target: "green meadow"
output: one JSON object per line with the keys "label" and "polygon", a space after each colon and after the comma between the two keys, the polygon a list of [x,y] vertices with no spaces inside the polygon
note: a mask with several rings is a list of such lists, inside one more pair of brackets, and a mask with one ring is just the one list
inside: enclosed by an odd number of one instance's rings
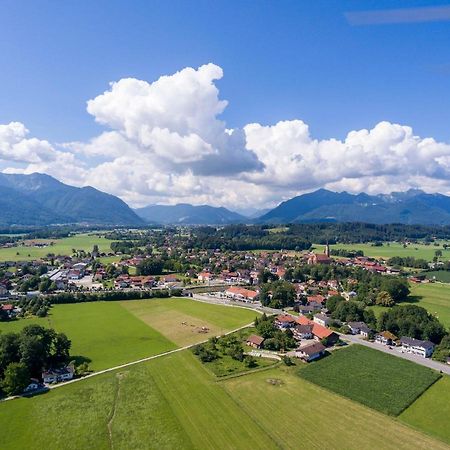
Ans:
{"label": "green meadow", "polygon": [[5,450],[23,448],[30,449],[145,449],[273,449],[278,448],[368,450],[376,448],[391,449],[448,449],[445,444],[392,418],[323,389],[296,376],[297,368],[281,367],[218,382],[188,350],[159,358],[111,373],[104,374],[53,390],[46,394],[0,403],[0,427],[8,431],[0,433],[0,449]]}
{"label": "green meadow", "polygon": [[450,376],[444,376],[432,386],[407,409],[399,416],[402,421],[422,431],[430,434],[450,443]]}
{"label": "green meadow", "polygon": [[[410,284],[411,293],[409,302],[404,302],[401,304],[414,304],[423,307],[431,314],[436,316],[445,327],[450,330],[450,285],[448,284],[433,283],[425,284]],[[387,308],[379,306],[373,306],[371,307],[377,316],[387,309]]]}
{"label": "green meadow", "polygon": [[111,252],[110,244],[114,241],[92,234],[78,234],[67,238],[57,239],[34,239],[35,242],[49,243],[53,241],[53,245],[49,245],[45,247],[41,247],[19,246],[11,248],[0,248],[0,261],[15,261],[39,259],[50,253],[57,255],[72,255],[72,250],[83,250],[87,252],[92,251],[94,245],[98,245],[100,252]]}
{"label": "green meadow", "polygon": [[425,391],[440,378],[440,374],[433,370],[383,352],[358,345],[352,345],[346,348],[336,351],[327,357],[308,366],[299,371],[299,376],[304,379],[329,390],[389,415],[397,416],[418,398]]}
{"label": "green meadow", "polygon": [[[181,299],[172,298],[168,299],[135,300],[120,302],[94,302],[56,305],[51,308],[49,316],[45,318],[22,319],[10,322],[0,322],[0,332],[18,331],[28,324],[35,323],[50,327],[66,334],[72,342],[71,355],[91,359],[90,368],[96,371],[122,364],[167,351],[184,345],[196,343],[250,323],[254,320],[257,313],[246,309],[201,303],[185,298]],[[207,333],[200,332],[203,325],[211,327]]]}
{"label": "green meadow", "polygon": [[[388,259],[394,256],[407,257],[413,257],[417,259],[424,259],[428,261],[432,261],[436,250],[441,250],[443,255],[442,260],[450,260],[450,249],[444,250],[442,246],[445,243],[450,244],[447,242],[439,242],[439,246],[420,244],[409,244],[404,249],[403,244],[392,242],[388,243],[385,243],[381,246],[374,246],[370,243],[360,244],[342,244],[330,245],[330,249],[361,250],[363,251],[365,256],[371,257]],[[316,244],[316,248],[321,249],[324,247]]]}

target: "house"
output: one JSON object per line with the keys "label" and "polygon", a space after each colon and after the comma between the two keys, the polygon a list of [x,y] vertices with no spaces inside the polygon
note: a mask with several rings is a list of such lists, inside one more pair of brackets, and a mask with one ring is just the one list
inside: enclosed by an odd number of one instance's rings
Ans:
{"label": "house", "polygon": [[42,378],[45,384],[66,381],[73,379],[74,374],[74,370],[72,366],[67,366],[62,368],[56,369],[50,369],[42,373]]}
{"label": "house", "polygon": [[318,342],[309,343],[304,345],[300,347],[295,350],[295,356],[304,360],[308,362],[315,360],[321,357],[324,353],[326,348],[322,343]]}
{"label": "house", "polygon": [[314,326],[310,324],[306,325],[299,324],[297,323],[292,329],[292,331],[294,339],[298,340],[307,339],[312,339],[313,337],[312,331],[313,327]]}
{"label": "house", "polygon": [[315,315],[314,316],[313,321],[316,323],[325,327],[329,325],[332,321],[332,319],[328,316],[324,314],[319,313]]}
{"label": "house", "polygon": [[246,343],[246,344],[252,347],[259,349],[261,348],[264,341],[264,338],[260,336],[256,335],[251,335],[247,338]]}
{"label": "house", "polygon": [[365,338],[369,337],[372,331],[364,322],[348,322],[347,325],[349,328],[351,333],[354,335],[360,334],[361,335]]}
{"label": "house", "polygon": [[382,331],[375,336],[375,342],[376,342],[383,345],[394,345],[395,343],[398,339],[394,334],[388,331]]}
{"label": "house", "polygon": [[323,307],[324,307],[326,302],[326,298],[322,295],[312,295],[307,297],[307,304],[312,307],[316,309],[314,310],[319,310]]}
{"label": "house", "polygon": [[197,277],[198,281],[203,282],[207,282],[211,281],[213,276],[211,273],[207,272],[200,272]]}
{"label": "house", "polygon": [[309,314],[311,314],[319,309],[317,307],[316,305],[299,305],[298,307],[298,311],[299,313],[304,315]]}
{"label": "house", "polygon": [[296,323],[296,321],[293,316],[287,315],[278,315],[275,320],[275,325],[280,329],[285,329],[294,327]]}
{"label": "house", "polygon": [[338,334],[327,328],[311,320],[304,316],[301,316],[297,319],[297,323],[301,325],[312,325],[312,332],[314,339],[319,341],[326,340],[327,345],[332,345],[337,342],[339,338]]}
{"label": "house", "polygon": [[241,301],[250,302],[252,302],[257,301],[259,293],[255,291],[237,286],[231,286],[225,291],[225,295],[230,298]]}
{"label": "house", "polygon": [[434,344],[429,341],[418,340],[413,338],[407,337],[401,337],[400,342],[402,351],[405,352],[418,355],[426,358],[431,356],[434,350]]}

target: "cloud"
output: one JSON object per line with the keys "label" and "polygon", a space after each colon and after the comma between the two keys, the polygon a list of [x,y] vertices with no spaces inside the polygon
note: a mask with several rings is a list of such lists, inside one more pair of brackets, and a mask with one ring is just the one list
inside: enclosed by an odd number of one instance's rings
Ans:
{"label": "cloud", "polygon": [[151,203],[173,203],[185,202],[226,206],[232,209],[273,206],[281,200],[321,187],[337,190],[376,193],[415,188],[450,194],[450,144],[416,136],[411,127],[382,121],[372,128],[350,131],[344,139],[317,139],[311,136],[308,125],[301,120],[281,121],[272,125],[250,123],[239,129],[228,129],[220,117],[228,103],[220,99],[216,81],[223,77],[222,69],[210,63],[195,69],[189,68],[151,82],[128,78],[112,83],[107,91],[87,102],[87,109],[97,122],[106,127],[105,131],[85,142],[69,142],[59,145],[33,137],[22,123],[16,122],[0,126],[0,170],[11,172],[45,172],[71,184],[90,185],[120,197],[135,207]]}
{"label": "cloud", "polygon": [[450,20],[450,6],[444,6],[392,9],[383,10],[357,11],[343,13],[350,24],[356,26],[369,25],[412,23],[437,22]]}

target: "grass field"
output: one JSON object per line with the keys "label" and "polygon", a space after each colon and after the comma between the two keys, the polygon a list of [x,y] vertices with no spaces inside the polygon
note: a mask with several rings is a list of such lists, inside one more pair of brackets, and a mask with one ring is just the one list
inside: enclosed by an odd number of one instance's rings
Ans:
{"label": "grass field", "polygon": [[[0,332],[18,331],[28,324],[35,323],[54,328],[58,331],[66,333],[72,341],[71,355],[92,359],[90,366],[92,370],[100,370],[143,358],[189,344],[202,341],[213,335],[218,335],[247,324],[254,320],[256,313],[242,308],[234,308],[197,302],[191,299],[165,299],[143,300],[117,302],[96,302],[60,305],[55,305],[50,311],[50,315],[45,318],[22,319],[10,322],[0,322]],[[212,327],[209,333],[199,333],[197,328],[191,326],[194,322],[200,327],[204,325]],[[189,320],[188,325],[181,325],[182,320]]]}
{"label": "grass field", "polygon": [[[342,244],[330,245],[330,249],[362,250],[365,256],[389,259],[394,256],[409,257],[414,257],[418,259],[423,259],[431,261],[435,255],[435,250],[441,250],[443,254],[442,260],[450,260],[450,250],[444,250],[442,244],[449,242],[439,242],[440,246],[417,244],[411,244],[404,248],[402,244],[392,242],[388,244],[383,242],[383,246],[377,247],[373,246],[370,244]],[[315,245],[316,248],[322,249],[324,246]]]}
{"label": "grass field", "polygon": [[[411,302],[403,302],[402,305],[407,304],[414,304],[423,307],[430,313],[436,316],[445,327],[450,330],[450,285],[435,283],[428,284],[410,284],[411,294]],[[374,311],[377,316],[383,311],[387,310],[387,308],[379,306],[373,306],[369,308]]]}
{"label": "grass field", "polygon": [[298,372],[299,376],[313,383],[387,414],[398,415],[440,377],[439,373],[411,362],[365,347],[357,345],[352,345],[344,349],[334,352],[328,357],[309,365]]}
{"label": "grass field", "polygon": [[[379,449],[404,449],[449,448],[442,443],[429,438],[401,424],[395,419],[334,394],[298,377],[293,370],[284,367],[257,373],[248,376],[236,378],[222,382],[230,394],[245,412],[257,422],[270,435],[280,448],[366,450]],[[279,384],[272,385],[267,380],[276,380]]]}
{"label": "grass field", "polygon": [[51,309],[51,313],[47,318],[39,319],[29,319],[0,323],[0,330],[6,331],[15,331],[30,323],[37,323],[54,328],[58,331],[66,333],[72,341],[71,355],[92,359],[90,366],[92,370],[99,370],[135,360],[176,348],[176,345],[157,331],[148,326],[130,313],[117,302],[93,302],[62,305],[56,305]]}
{"label": "grass field", "polygon": [[[258,313],[247,309],[204,303],[184,298],[174,298],[148,301],[131,301],[121,302],[122,306],[138,318],[156,330],[162,333],[173,342],[181,346],[187,345],[207,339],[212,336],[217,336],[231,330],[250,323],[254,320]],[[201,332],[202,327],[208,328],[208,333]]]}
{"label": "grass field", "polygon": [[435,280],[444,283],[450,283],[450,271],[438,270],[434,271],[430,271],[421,273],[425,275],[427,279]]}
{"label": "grass field", "polygon": [[49,253],[53,253],[56,255],[72,255],[72,249],[88,251],[92,251],[94,245],[97,244],[101,252],[110,252],[111,250],[110,245],[112,241],[95,235],[85,234],[79,234],[71,237],[60,239],[42,240],[36,239],[35,242],[48,242],[53,241],[55,245],[50,245],[46,247],[35,247],[21,246],[10,248],[0,248],[0,261],[10,261],[31,260],[44,257]]}
{"label": "grass field", "polygon": [[253,449],[271,449],[276,448],[272,440],[233,400],[221,386],[217,384],[196,359],[188,351],[171,355],[115,373],[107,374],[53,391],[45,395],[0,404],[0,426],[3,430],[8,423],[8,433],[0,433],[0,446],[2,450],[22,448],[33,449],[80,449],[84,448],[101,449],[171,449],[175,448],[192,449],[248,449],[250,442]]}
{"label": "grass field", "polygon": [[430,388],[399,416],[402,421],[420,430],[430,434],[450,443],[450,376],[445,376]]}
{"label": "grass field", "polygon": [[[273,369],[217,383],[189,351],[183,351],[115,372],[101,375],[31,398],[0,403],[0,428],[8,430],[0,434],[0,449],[5,450],[23,448],[29,449],[135,449],[273,449],[277,448],[320,449],[328,448],[349,450],[381,448],[386,449],[447,449],[444,444],[373,410],[331,393],[301,379],[289,368]],[[267,378],[277,379],[282,384],[274,386],[268,383]]]}

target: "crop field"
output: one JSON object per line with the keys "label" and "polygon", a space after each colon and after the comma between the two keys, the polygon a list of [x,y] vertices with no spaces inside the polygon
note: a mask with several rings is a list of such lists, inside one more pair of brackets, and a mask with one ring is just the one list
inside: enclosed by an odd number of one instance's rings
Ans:
{"label": "crop field", "polygon": [[[445,243],[449,244],[449,242],[439,242],[439,246],[420,244],[411,244],[404,248],[403,244],[391,242],[392,243],[383,243],[383,246],[374,246],[369,243],[361,244],[342,244],[330,245],[330,249],[361,250],[363,251],[365,256],[388,259],[394,256],[409,257],[413,257],[417,259],[424,259],[428,261],[432,261],[436,250],[441,250],[443,255],[442,260],[450,260],[450,250],[444,250],[442,246]],[[321,249],[324,247],[316,244],[316,248]]]}
{"label": "crop field", "polygon": [[44,247],[20,246],[9,248],[0,248],[0,261],[12,261],[31,260],[45,257],[48,253],[52,253],[56,255],[72,255],[72,249],[88,251],[92,251],[94,245],[97,244],[101,252],[111,252],[110,245],[112,241],[95,235],[85,234],[79,234],[68,238],[58,239],[36,239],[35,242],[48,243],[52,242],[55,244]]}
{"label": "crop field", "polygon": [[192,449],[246,449],[250,446],[255,449],[275,449],[275,443],[238,405],[226,391],[214,380],[189,351],[185,351],[167,356],[114,373],[106,374],[61,388],[33,398],[17,400],[0,404],[0,426],[3,430],[8,423],[8,433],[0,433],[0,446],[2,450],[22,448],[31,449],[79,449],[84,448],[107,449],[144,449],[148,448],[169,449],[175,448]]}
{"label": "crop field", "polygon": [[30,449],[78,449],[82,448],[111,449],[181,448],[186,449],[262,449],[291,448],[306,449],[329,448],[350,450],[379,448],[388,449],[447,449],[444,444],[391,418],[320,388],[299,378],[291,368],[272,369],[218,383],[189,351],[183,351],[118,371],[105,374],[60,388],[38,396],[0,403],[0,427],[9,431],[0,435],[0,449],[5,450],[23,448]]}
{"label": "crop field", "polygon": [[311,364],[299,371],[299,376],[306,380],[346,397],[384,413],[396,416],[411,404],[427,389],[440,378],[440,374],[433,370],[379,351],[357,345],[352,345],[347,348],[336,351],[326,358]]}
{"label": "crop field", "polygon": [[170,340],[178,345],[183,346],[202,341],[210,337],[221,335],[228,331],[253,322],[258,313],[247,309],[204,303],[184,298],[172,298],[159,300],[143,301],[125,301],[121,303],[124,308],[151,327],[162,333]]}
{"label": "crop field", "polygon": [[442,283],[450,283],[450,271],[441,270],[438,270],[434,271],[430,271],[421,273],[426,276],[427,279],[434,280],[438,281]]}
{"label": "crop field", "polygon": [[66,334],[72,342],[71,355],[75,357],[91,359],[90,368],[94,370],[100,370],[176,348],[177,346],[157,331],[148,326],[130,313],[117,302],[93,302],[73,304],[56,305],[51,309],[48,317],[40,319],[27,319],[10,322],[0,322],[0,330],[6,331],[16,331],[31,323],[38,323],[44,326],[48,326]]}
{"label": "crop field", "polygon": [[256,421],[270,435],[280,448],[315,449],[329,448],[350,450],[375,449],[406,449],[447,448],[445,445],[401,424],[397,420],[325,390],[298,377],[295,372],[299,369],[282,367],[228,380],[222,383],[230,394],[246,413]]}
{"label": "crop field", "polygon": [[450,418],[450,376],[444,376],[432,386],[408,408],[398,417],[403,421],[424,432],[435,436],[445,441],[450,444],[450,428],[449,424]]}
{"label": "crop field", "polygon": [[[435,283],[428,284],[410,284],[411,294],[411,302],[402,302],[401,305],[412,304],[423,307],[431,314],[436,316],[442,324],[450,330],[450,285]],[[379,305],[370,307],[378,317],[382,312],[388,309]]]}

